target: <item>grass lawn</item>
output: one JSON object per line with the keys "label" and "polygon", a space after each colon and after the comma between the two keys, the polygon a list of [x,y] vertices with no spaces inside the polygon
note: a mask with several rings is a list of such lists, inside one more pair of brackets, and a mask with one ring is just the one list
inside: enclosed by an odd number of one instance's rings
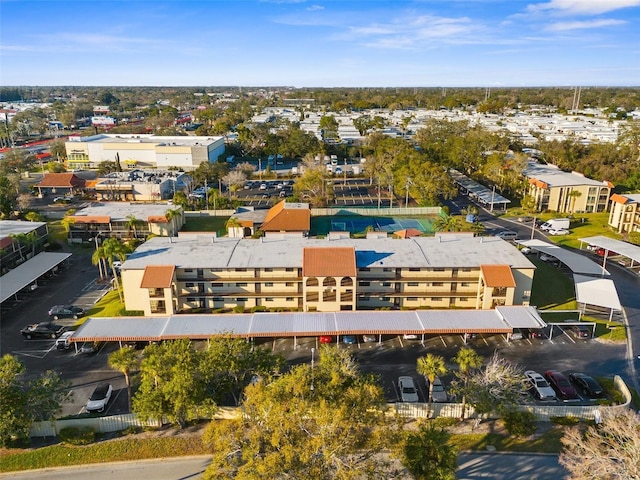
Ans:
{"label": "grass lawn", "polygon": [[577,303],[575,297],[575,289],[573,281],[556,268],[531,256],[530,260],[537,266],[534,277],[530,304],[535,306],[542,310],[549,309],[577,309]]}
{"label": "grass lawn", "polygon": [[223,236],[227,234],[227,230],[225,225],[228,220],[228,217],[213,217],[204,216],[200,217],[186,217],[186,222],[180,231],[191,232],[216,232],[218,236]]}
{"label": "grass lawn", "polygon": [[498,433],[458,434],[453,434],[448,443],[455,445],[458,451],[486,451],[487,445],[492,445],[496,447],[496,451],[517,452],[544,453],[559,453],[561,448],[561,444],[560,440],[563,434],[563,428],[556,427],[538,436],[522,438]]}

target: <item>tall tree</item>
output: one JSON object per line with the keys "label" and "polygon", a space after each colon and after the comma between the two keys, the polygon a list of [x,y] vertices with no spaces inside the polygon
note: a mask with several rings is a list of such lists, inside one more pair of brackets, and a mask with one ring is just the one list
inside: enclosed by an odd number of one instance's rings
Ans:
{"label": "tall tree", "polygon": [[451,216],[444,212],[441,212],[435,220],[434,219],[433,226],[434,230],[438,232],[456,232],[461,230],[462,228],[460,221],[457,217]]}
{"label": "tall tree", "polygon": [[609,479],[640,479],[640,415],[630,410],[621,410],[616,413],[605,416],[600,424],[583,429],[580,425],[566,430],[561,440],[563,447],[560,454],[559,461],[570,473],[572,479],[588,479],[592,480]]}
{"label": "tall tree", "polygon": [[383,390],[371,376],[361,374],[348,352],[331,347],[322,347],[316,367],[300,364],[272,382],[258,382],[247,387],[243,407],[243,418],[229,422],[211,422],[202,438],[212,451],[212,462],[203,477],[221,479],[292,478],[340,479],[367,478],[386,478],[379,455],[389,440]]}
{"label": "tall tree", "polygon": [[128,412],[131,412],[132,406],[132,397],[130,373],[138,367],[139,363],[138,357],[134,348],[125,347],[117,350],[110,354],[108,358],[108,362],[110,367],[124,374],[128,397]]}
{"label": "tall tree", "polygon": [[104,255],[113,275],[114,282],[121,302],[123,301],[121,288],[119,284],[118,275],[114,267],[114,262],[116,259],[122,262],[124,262],[128,253],[129,253],[127,248],[121,241],[112,237],[105,240],[102,245]]}
{"label": "tall tree", "polygon": [[429,381],[428,403],[431,404],[433,393],[433,386],[436,376],[443,375],[447,372],[445,361],[443,357],[429,353],[425,356],[417,358],[417,373],[426,377]]}
{"label": "tall tree", "polygon": [[407,432],[404,440],[401,444],[401,459],[416,480],[456,480],[455,472],[457,468],[457,455],[455,447],[448,443],[450,435],[447,431],[440,427],[435,426],[432,422],[420,423],[417,430]]}
{"label": "tall tree", "polygon": [[462,404],[462,411],[461,418],[465,419],[466,404],[467,400],[466,393],[468,386],[469,377],[473,371],[480,368],[483,364],[483,360],[481,356],[476,353],[473,349],[464,347],[460,349],[453,360],[458,365],[458,369],[455,375],[461,380]]}
{"label": "tall tree", "polygon": [[56,372],[48,371],[30,380],[25,379],[25,367],[14,355],[6,354],[0,358],[0,397],[2,405],[0,409],[0,446],[5,446],[15,441],[23,441],[28,439],[30,426],[34,421],[51,419],[55,414],[59,412],[62,400],[66,393],[67,384]]}

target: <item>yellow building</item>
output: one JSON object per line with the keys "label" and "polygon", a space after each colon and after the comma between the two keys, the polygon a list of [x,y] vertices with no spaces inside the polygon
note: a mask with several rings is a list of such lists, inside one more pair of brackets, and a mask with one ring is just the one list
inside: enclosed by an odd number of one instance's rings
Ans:
{"label": "yellow building", "polygon": [[144,311],[145,315],[169,315],[177,313],[213,312],[237,308],[252,309],[330,312],[355,310],[440,308],[489,309],[501,305],[529,305],[535,266],[510,243],[496,237],[475,237],[469,234],[452,234],[405,239],[383,238],[351,239],[347,233],[335,233],[322,240],[288,235],[270,235],[261,239],[219,238],[202,234],[181,235],[177,238],[152,238],[136,250],[121,267],[126,309]]}
{"label": "yellow building", "polygon": [[619,233],[640,232],[640,194],[613,194],[611,197],[611,206],[608,224],[612,227]]}
{"label": "yellow building", "polygon": [[537,211],[552,211],[562,213],[582,212],[587,213],[601,212],[607,210],[612,184],[608,182],[601,182],[588,178],[578,172],[566,172],[553,165],[546,165],[530,162],[523,173],[527,177],[529,182],[527,194],[534,198]]}

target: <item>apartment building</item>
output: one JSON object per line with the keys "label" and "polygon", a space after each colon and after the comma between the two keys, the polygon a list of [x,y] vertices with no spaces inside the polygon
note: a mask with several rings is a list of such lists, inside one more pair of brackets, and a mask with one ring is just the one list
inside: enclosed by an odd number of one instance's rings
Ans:
{"label": "apartment building", "polygon": [[403,239],[373,237],[365,239],[351,239],[349,233],[332,233],[324,240],[292,235],[270,235],[261,239],[239,238],[222,238],[201,234],[181,235],[177,238],[152,238],[136,250],[121,267],[126,309],[144,311],[145,315],[170,315],[178,313],[211,312],[234,308],[326,312],[383,309],[455,308],[466,309],[489,309],[499,305],[528,305],[535,266],[510,243],[494,237],[478,237],[462,233]]}
{"label": "apartment building", "polygon": [[578,172],[566,172],[553,165],[530,162],[523,173],[528,179],[529,184],[527,193],[535,199],[535,203],[537,211],[552,211],[562,213],[571,213],[578,212],[591,213],[607,211],[610,193],[613,186],[610,182],[601,182],[588,178]]}
{"label": "apartment building", "polygon": [[613,194],[611,197],[611,204],[608,224],[612,227],[619,233],[640,232],[640,194]]}

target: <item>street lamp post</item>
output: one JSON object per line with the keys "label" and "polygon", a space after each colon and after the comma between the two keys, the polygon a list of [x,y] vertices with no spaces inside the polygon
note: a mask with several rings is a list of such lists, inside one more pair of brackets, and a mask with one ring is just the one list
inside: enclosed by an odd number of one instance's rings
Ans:
{"label": "street lamp post", "polygon": [[313,393],[314,389],[314,361],[315,349],[313,346],[311,349],[311,384],[310,389]]}

